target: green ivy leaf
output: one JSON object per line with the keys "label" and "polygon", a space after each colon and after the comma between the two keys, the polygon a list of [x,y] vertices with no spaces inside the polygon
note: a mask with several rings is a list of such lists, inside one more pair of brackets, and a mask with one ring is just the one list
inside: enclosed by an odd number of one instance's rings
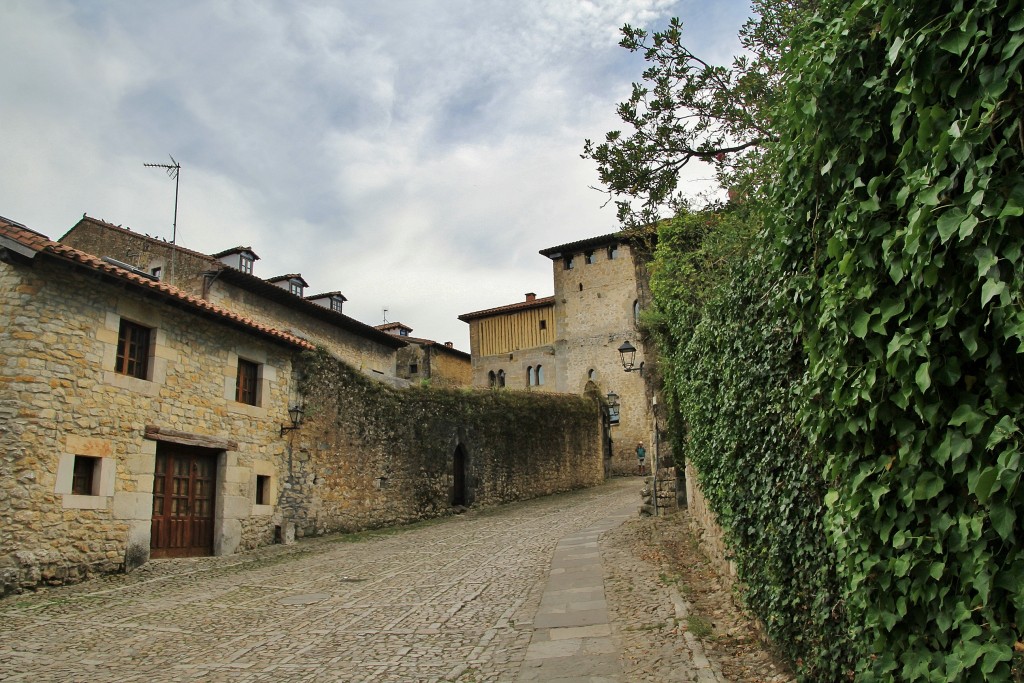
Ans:
{"label": "green ivy leaf", "polygon": [[929,373],[930,363],[927,361],[921,363],[915,375],[915,381],[922,392],[927,391],[931,385],[931,378]]}
{"label": "green ivy leaf", "polygon": [[1006,288],[1006,283],[998,280],[987,279],[982,287],[981,298],[981,304],[984,306],[995,297],[1003,293]]}
{"label": "green ivy leaf", "polygon": [[1015,536],[1015,524],[1017,517],[1016,511],[1003,500],[994,500],[990,506],[989,515],[990,520],[994,529],[1004,541],[1011,541]]}

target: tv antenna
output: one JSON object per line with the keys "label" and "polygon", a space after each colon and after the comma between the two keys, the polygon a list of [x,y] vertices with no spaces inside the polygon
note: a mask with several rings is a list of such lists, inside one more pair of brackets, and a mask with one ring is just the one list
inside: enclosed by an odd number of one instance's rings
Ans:
{"label": "tv antenna", "polygon": [[389,308],[384,308],[382,309],[383,317],[383,323],[388,323],[387,317],[388,309]]}
{"label": "tv antenna", "polygon": [[164,169],[169,177],[175,179],[175,198],[172,228],[171,253],[171,262],[169,272],[169,279],[173,284],[174,278],[174,272],[176,249],[176,228],[178,201],[178,194],[180,171],[181,165],[169,154],[172,164],[143,163],[144,167],[159,168]]}

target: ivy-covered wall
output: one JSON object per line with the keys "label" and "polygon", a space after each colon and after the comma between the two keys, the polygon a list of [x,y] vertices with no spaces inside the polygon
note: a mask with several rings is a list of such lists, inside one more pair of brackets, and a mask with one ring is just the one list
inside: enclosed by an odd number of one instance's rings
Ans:
{"label": "ivy-covered wall", "polygon": [[301,389],[306,414],[302,428],[290,433],[289,473],[282,484],[280,501],[283,523],[294,523],[297,536],[380,527],[450,514],[457,505],[493,505],[599,484],[604,478],[600,436],[600,414],[597,400],[583,397],[509,391],[421,388],[395,389],[366,378],[323,352],[303,356]]}

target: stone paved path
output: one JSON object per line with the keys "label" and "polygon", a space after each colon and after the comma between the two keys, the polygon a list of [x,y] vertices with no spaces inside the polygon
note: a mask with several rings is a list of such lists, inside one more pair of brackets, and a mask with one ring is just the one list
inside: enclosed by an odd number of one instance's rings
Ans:
{"label": "stone paved path", "polygon": [[[597,535],[638,503],[638,479],[618,479],[594,489],[481,511],[351,543],[334,538],[316,539],[229,557],[153,562],[137,572],[0,600],[0,681],[230,681],[237,683],[272,681],[516,681],[522,671],[525,680],[552,680],[529,676],[528,647],[534,664],[545,639],[598,638],[583,645],[609,650],[618,642],[604,612],[604,627],[577,632],[557,631],[575,627],[554,617],[560,609],[599,610],[597,593],[568,597],[575,563],[590,568],[576,573],[580,588],[597,589],[600,582],[584,583],[596,567],[600,579]],[[565,680],[622,680],[595,675]]]}

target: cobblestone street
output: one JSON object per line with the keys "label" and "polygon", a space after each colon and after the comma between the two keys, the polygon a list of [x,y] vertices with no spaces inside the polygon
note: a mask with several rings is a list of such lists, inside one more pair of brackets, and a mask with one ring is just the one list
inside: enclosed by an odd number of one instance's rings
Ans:
{"label": "cobblestone street", "polygon": [[516,681],[533,634],[532,623],[540,605],[558,540],[617,514],[636,514],[639,479],[618,479],[595,489],[478,511],[409,529],[374,534],[346,543],[342,537],[320,538],[228,557],[153,562],[132,574],[109,576],[82,584],[9,597],[0,602],[0,679],[10,681],[197,681]]}

